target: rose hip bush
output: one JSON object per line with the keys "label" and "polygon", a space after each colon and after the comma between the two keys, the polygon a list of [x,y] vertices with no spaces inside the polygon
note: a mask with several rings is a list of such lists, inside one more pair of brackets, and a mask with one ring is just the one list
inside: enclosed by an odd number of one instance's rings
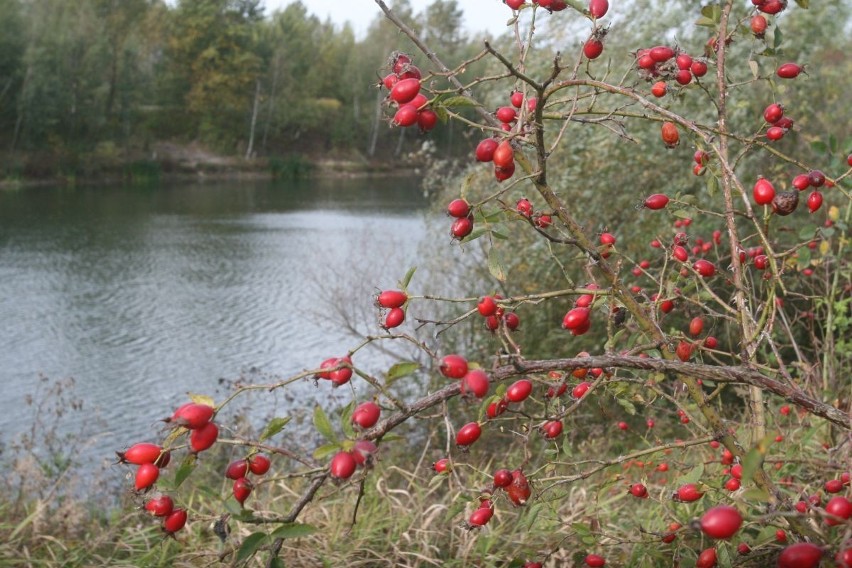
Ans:
{"label": "rose hip bush", "polygon": [[[797,108],[785,99],[785,81],[819,81],[820,71],[783,49],[779,28],[809,7],[805,0],[737,0],[695,5],[689,16],[704,32],[704,43],[686,48],[662,32],[655,42],[609,53],[620,28],[610,25],[622,2],[543,1],[498,3],[516,32],[515,51],[500,51],[487,42],[476,60],[490,59],[496,71],[484,78],[461,80],[465,64],[452,68],[381,0],[382,11],[423,53],[391,53],[381,81],[390,126],[427,132],[458,120],[474,135],[467,174],[446,200],[448,238],[434,247],[458,246],[488,269],[472,294],[441,296],[418,292],[418,273],[410,269],[396,286],[375,293],[375,331],[356,346],[329,345],[326,361],[304,362],[309,370],[275,384],[243,386],[221,403],[199,396],[172,411],[162,440],[134,443],[118,457],[136,470],[134,488],[143,511],[159,519],[164,535],[178,537],[188,524],[213,521],[224,542],[235,525],[244,532],[221,556],[243,561],[258,556],[280,566],[285,539],[330,537],[309,507],[332,497],[351,501],[351,525],[372,522],[358,511],[366,488],[393,482],[394,456],[435,455],[414,474],[429,493],[453,495],[442,513],[447,563],[528,566],[849,566],[852,545],[850,470],[850,311],[852,290],[848,234],[852,161],[834,141],[825,144],[821,162],[794,141],[820,137],[798,125]],[[275,443],[289,420],[274,418],[254,440],[227,437],[218,413],[248,390],[285,389],[297,381],[315,381],[319,390],[347,389],[350,404],[331,411],[313,402],[313,428],[326,441],[305,455],[296,444]],[[198,512],[180,497],[205,452],[224,442],[237,456],[220,474],[227,484],[219,517]],[[572,188],[613,168],[601,150],[638,145],[627,157],[665,172],[651,185],[643,174],[608,185],[609,194],[590,196]],[[368,344],[407,342],[432,364],[401,360],[378,377],[361,358]],[[532,30],[544,24],[584,29],[586,37],[539,61]],[[252,502],[254,489],[277,478],[299,479],[286,514],[270,513]],[[610,58],[620,59],[626,73],[613,74]]]}

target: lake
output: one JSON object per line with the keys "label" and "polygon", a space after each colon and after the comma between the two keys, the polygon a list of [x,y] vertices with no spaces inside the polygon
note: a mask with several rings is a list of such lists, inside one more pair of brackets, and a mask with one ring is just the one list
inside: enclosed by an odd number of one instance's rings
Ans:
{"label": "lake", "polygon": [[99,446],[116,450],[139,438],[154,438],[157,419],[167,416],[191,392],[210,394],[220,388],[219,379],[233,380],[250,371],[283,376],[316,367],[325,357],[341,356],[358,342],[347,330],[342,312],[362,314],[358,327],[378,331],[369,295],[380,287],[392,287],[414,262],[418,246],[426,233],[427,203],[416,179],[316,179],[285,183],[232,181],[135,187],[30,188],[0,192],[0,379],[4,395],[0,401],[0,440],[7,441],[29,425],[33,410],[23,403],[44,375],[52,379],[74,377],[75,395],[84,401],[85,413],[106,423]]}

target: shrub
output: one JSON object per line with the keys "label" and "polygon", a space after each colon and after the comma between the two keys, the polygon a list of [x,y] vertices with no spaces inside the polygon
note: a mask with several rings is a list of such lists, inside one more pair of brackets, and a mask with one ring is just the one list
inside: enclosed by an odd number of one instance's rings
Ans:
{"label": "shrub", "polygon": [[[701,43],[688,49],[665,39],[668,31],[658,24],[656,39],[611,53],[620,29],[606,27],[605,2],[593,1],[595,17],[575,2],[516,3],[517,42],[501,47],[486,43],[481,57],[491,58],[499,71],[467,85],[441,63],[440,55],[379,0],[386,15],[423,50],[433,75],[420,69],[415,55],[393,52],[384,75],[388,113],[400,127],[428,130],[447,120],[461,120],[497,142],[489,152],[481,149],[453,197],[447,231],[486,268],[490,284],[474,295],[425,295],[413,269],[376,299],[383,329],[349,350],[329,346],[329,359],[275,384],[242,386],[219,405],[202,396],[175,412],[162,445],[179,463],[159,486],[181,504],[181,488],[213,441],[240,448],[239,460],[268,454],[293,497],[282,513],[253,508],[251,488],[268,485],[266,474],[246,474],[222,506],[228,513],[220,522],[241,527],[239,543],[223,553],[241,562],[263,551],[272,566],[288,554],[287,538],[335,539],[341,526],[309,506],[343,499],[352,504],[351,525],[361,523],[360,506],[389,515],[380,505],[397,498],[395,511],[421,517],[430,531],[441,514],[445,536],[431,553],[448,564],[522,565],[525,560],[561,565],[660,566],[683,560],[700,566],[731,565],[744,542],[749,556],[739,563],[765,567],[793,541],[808,540],[837,553],[850,546],[821,505],[824,491],[849,493],[849,306],[852,287],[848,248],[850,166],[835,140],[803,149],[798,139],[819,138],[787,82],[819,79],[820,68],[783,67],[796,58],[777,28],[802,17],[808,2],[724,2],[701,7],[675,2],[705,33]],[[297,435],[286,436],[287,418],[272,419],[256,439],[228,438],[217,412],[247,391],[284,389],[304,379],[351,392],[351,403],[333,411],[304,400],[323,443],[305,451]],[[413,344],[433,364],[399,361],[381,375],[368,371],[364,347],[387,342]],[[550,58],[531,30],[544,18],[555,28],[586,29],[584,45]],[[432,481],[393,465],[402,433],[422,463],[434,461]],[[408,532],[386,534],[395,559],[422,554],[414,522]],[[371,398],[382,406],[378,423],[361,431],[350,419],[357,404]],[[760,13],[771,13],[772,36],[756,37],[744,23]],[[478,344],[490,350],[471,354],[453,346]],[[187,420],[183,413],[200,406],[204,420]],[[448,341],[466,333],[482,334],[482,341]],[[479,115],[474,125],[459,112],[472,107]],[[497,90],[504,95],[487,106],[480,100]],[[784,103],[782,116],[763,105]],[[189,507],[190,526],[203,506]],[[171,536],[183,526],[165,521]],[[408,488],[387,490],[396,481]],[[452,505],[436,494],[453,495]]]}

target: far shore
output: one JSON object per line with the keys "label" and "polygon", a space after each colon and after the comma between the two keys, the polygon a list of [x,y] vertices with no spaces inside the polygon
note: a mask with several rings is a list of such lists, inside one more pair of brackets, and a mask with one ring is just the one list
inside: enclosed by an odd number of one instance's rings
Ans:
{"label": "far shore", "polygon": [[129,161],[96,159],[77,166],[77,172],[71,174],[52,172],[50,167],[41,171],[10,174],[0,178],[0,191],[35,186],[125,184],[160,182],[190,182],[228,180],[265,180],[313,177],[328,177],[351,178],[378,176],[411,176],[413,167],[421,164],[401,163],[395,164],[386,160],[369,160],[359,156],[315,159],[311,157],[295,154],[247,159],[239,157],[218,155],[207,151],[194,144],[186,145],[163,143],[157,145],[155,150],[143,158],[137,157]]}

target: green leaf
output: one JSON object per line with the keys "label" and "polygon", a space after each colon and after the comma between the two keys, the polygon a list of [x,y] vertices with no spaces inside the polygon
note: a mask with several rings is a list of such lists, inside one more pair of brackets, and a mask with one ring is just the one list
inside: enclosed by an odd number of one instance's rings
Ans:
{"label": "green leaf", "polygon": [[244,539],[242,544],[237,552],[236,559],[237,563],[245,561],[251,557],[262,547],[270,542],[266,533],[261,532],[257,532],[250,535]]}
{"label": "green leaf", "polygon": [[503,239],[507,239],[514,229],[515,228],[508,228],[504,222],[505,218],[501,213],[501,216],[495,219],[487,221],[490,230],[493,237]]}
{"label": "green leaf", "polygon": [[724,545],[717,546],[717,559],[719,568],[730,568],[732,565],[732,560],[729,552],[728,547]]}
{"label": "green leaf", "polygon": [[809,7],[809,0],[796,0],[796,4],[800,7],[804,9],[808,9]]}
{"label": "green leaf", "polygon": [[774,540],[777,528],[777,525],[767,524],[759,532],[757,536],[752,542],[765,542],[770,540]]}
{"label": "green leaf", "polygon": [[408,286],[417,268],[418,267],[411,267],[401,281],[398,283],[400,288],[404,291],[407,291]]}
{"label": "green leaf", "polygon": [[677,210],[672,213],[674,217],[685,218],[692,218],[695,214],[695,209],[690,207],[691,208],[686,208]]}
{"label": "green leaf", "polygon": [[702,16],[711,20],[715,23],[720,21],[722,12],[721,7],[717,4],[709,4],[701,7],[701,12]]}
{"label": "green leaf", "polygon": [[572,524],[572,528],[577,535],[582,538],[586,536],[590,536],[591,532],[587,524],[578,522]]}
{"label": "green leaf", "polygon": [[827,153],[828,147],[825,142],[820,140],[816,140],[811,143],[812,149],[817,153]]}
{"label": "green leaf", "polygon": [[543,506],[541,502],[536,503],[526,512],[523,523],[527,530],[531,530]]}
{"label": "green leaf", "polygon": [[453,96],[457,96],[450,93],[439,93],[432,98],[429,105],[435,105],[439,104],[443,101]]}
{"label": "green leaf", "polygon": [[609,339],[607,341],[605,345],[605,352],[610,352],[608,351],[614,350],[615,345],[617,345],[622,336],[629,330],[625,328],[619,330]]}
{"label": "green leaf", "polygon": [[490,232],[490,227],[480,227],[482,226],[476,228],[460,242],[467,243],[477,239],[481,237],[485,234]]}
{"label": "green leaf", "polygon": [[188,477],[194,469],[197,463],[197,454],[191,453],[185,457],[175,474],[175,488],[178,488]]}
{"label": "green leaf", "polygon": [[476,106],[476,102],[468,97],[461,95],[450,97],[441,101],[441,105],[447,108],[451,108],[472,107]]}
{"label": "green leaf", "polygon": [[277,417],[272,419],[271,419],[259,437],[259,441],[263,441],[272,437],[281,432],[290,421],[292,417]]}
{"label": "green leaf", "polygon": [[442,124],[447,122],[449,119],[449,115],[445,107],[439,105],[437,106],[433,106],[433,109],[437,116],[439,120]]}
{"label": "green leaf", "polygon": [[299,538],[311,535],[318,530],[312,525],[300,523],[287,523],[278,528],[271,533],[270,538],[275,539]]}
{"label": "green leaf", "polygon": [[494,278],[502,282],[506,280],[506,272],[499,255],[495,248],[492,247],[489,251],[487,263],[489,271]]}
{"label": "green leaf", "polygon": [[491,224],[495,224],[500,222],[507,218],[506,213],[502,210],[498,210],[490,214],[482,216],[482,221]]}
{"label": "green leaf", "polygon": [[567,457],[573,456],[573,450],[571,441],[569,436],[565,436],[563,440],[562,447],[562,453]]}
{"label": "green leaf", "polygon": [[385,384],[389,385],[397,380],[412,374],[420,368],[419,363],[408,361],[405,361],[396,363],[390,367],[386,374],[386,379]]}
{"label": "green leaf", "polygon": [[761,503],[766,503],[769,499],[769,494],[764,490],[760,489],[756,487],[752,487],[743,492],[740,497],[745,501]]}
{"label": "green leaf", "polygon": [[479,408],[478,416],[477,421],[481,423],[486,419],[487,411],[490,404],[498,402],[501,398],[497,396],[491,396],[485,398],[482,402]]}
{"label": "green leaf", "polygon": [[269,568],[286,568],[284,561],[280,558],[276,556],[276,557],[272,558],[270,562],[268,564]]}
{"label": "green leaf", "polygon": [[774,30],[774,36],[773,47],[777,49],[781,44],[783,40],[782,31],[781,33],[780,27],[776,26]]}
{"label": "green leaf", "polygon": [[716,23],[711,19],[704,16],[700,16],[695,22],[695,26],[711,27],[711,28],[715,27]]}
{"label": "green leaf", "polygon": [[445,479],[449,479],[449,476],[445,474],[436,474],[431,477],[428,483],[429,487],[432,488],[439,485],[443,483]]}
{"label": "green leaf", "polygon": [[386,442],[403,441],[405,440],[405,437],[397,434],[387,434],[381,437],[382,442]]}
{"label": "green leaf", "polygon": [[330,444],[325,444],[317,448],[313,453],[313,457],[317,460],[321,460],[338,451],[341,449],[341,445],[337,443],[328,443]]}
{"label": "green leaf", "polygon": [[648,378],[652,383],[657,384],[663,383],[666,379],[665,373],[661,372],[655,372],[650,374]]}
{"label": "green leaf", "polygon": [[351,419],[355,406],[355,400],[349,402],[346,406],[341,409],[340,414],[340,424],[345,436],[348,438],[354,438],[356,434],[352,425]]}
{"label": "green leaf", "polygon": [[801,229],[797,237],[801,240],[810,240],[814,235],[815,231],[813,227],[808,227],[806,226]]}
{"label": "green leaf", "polygon": [[685,484],[692,483],[697,483],[702,477],[704,473],[704,464],[699,464],[688,472],[676,479],[673,485],[674,487],[678,487]]}
{"label": "green leaf", "polygon": [[751,481],[754,473],[762,464],[771,444],[774,442],[774,435],[768,435],[760,440],[754,448],[750,449],[743,460],[742,481],[744,483]]}
{"label": "green leaf", "polygon": [[620,406],[631,416],[636,415],[636,409],[634,404],[630,401],[622,398],[618,398],[617,401]]}
{"label": "green leaf", "polygon": [[[256,519],[254,512],[251,508],[244,507],[232,516],[233,520],[243,522],[248,522]],[[232,496],[231,498],[238,507],[240,506]]]}
{"label": "green leaf", "polygon": [[317,405],[314,410],[313,417],[313,424],[319,433],[330,442],[337,443],[337,439],[330,422],[327,416],[321,406]]}
{"label": "green leaf", "polygon": [[233,515],[238,515],[242,513],[242,507],[232,495],[223,501],[226,510]]}
{"label": "green leaf", "polygon": [[566,4],[570,6],[575,10],[581,13],[585,13],[587,11],[582,4],[582,3],[577,0],[566,0]]}
{"label": "green leaf", "polygon": [[804,247],[798,250],[797,255],[797,263],[799,267],[804,268],[810,264],[811,260],[811,251]]}

